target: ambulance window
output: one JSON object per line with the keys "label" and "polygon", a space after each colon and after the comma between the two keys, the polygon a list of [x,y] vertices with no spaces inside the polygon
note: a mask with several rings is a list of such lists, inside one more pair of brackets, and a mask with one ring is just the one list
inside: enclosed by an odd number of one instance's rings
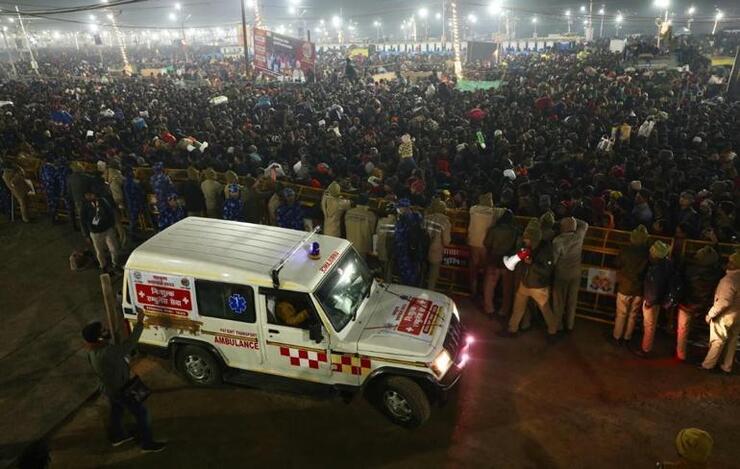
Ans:
{"label": "ambulance window", "polygon": [[307,329],[317,321],[317,317],[308,295],[304,293],[294,293],[282,291],[273,291],[265,295],[266,306],[268,319],[269,324]]}
{"label": "ambulance window", "polygon": [[256,319],[254,304],[254,296],[252,288],[248,286],[199,280],[195,282],[199,315],[206,317],[217,318],[248,323],[254,323]]}

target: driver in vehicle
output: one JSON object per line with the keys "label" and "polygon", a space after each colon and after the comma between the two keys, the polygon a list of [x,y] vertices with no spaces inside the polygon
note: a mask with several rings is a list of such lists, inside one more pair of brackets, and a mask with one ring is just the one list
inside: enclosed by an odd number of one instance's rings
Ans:
{"label": "driver in vehicle", "polygon": [[309,318],[309,314],[307,309],[303,309],[299,312],[297,312],[295,306],[290,301],[282,300],[277,304],[276,313],[279,320],[285,325],[295,327],[303,327]]}

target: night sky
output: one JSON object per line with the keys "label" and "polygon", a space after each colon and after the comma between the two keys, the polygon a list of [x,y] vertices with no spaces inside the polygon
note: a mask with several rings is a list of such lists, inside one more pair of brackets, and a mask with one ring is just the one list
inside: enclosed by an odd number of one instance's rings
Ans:
{"label": "night sky", "polygon": [[[267,24],[275,27],[281,25],[298,27],[305,19],[308,29],[317,30],[319,18],[329,23],[332,16],[342,14],[346,26],[349,20],[356,24],[357,37],[375,37],[377,31],[373,26],[374,21],[382,22],[382,35],[399,38],[401,21],[409,18],[423,7],[427,8],[430,36],[439,36],[441,23],[434,15],[441,10],[442,1],[346,0],[300,0],[295,14],[289,13],[290,0],[261,0],[262,14]],[[179,26],[181,17],[191,15],[184,27],[226,26],[240,21],[239,0],[182,0],[178,20],[173,21],[168,18],[174,10],[175,0],[151,0],[117,8],[121,13],[118,17],[119,24],[146,27]],[[503,4],[517,20],[515,28],[518,36],[529,35],[533,29],[532,18],[536,16],[539,35],[567,31],[567,23],[564,13],[567,8],[573,12],[573,32],[583,32],[583,19],[578,8],[587,3],[562,0],[541,1],[529,0],[503,0]],[[624,15],[623,33],[654,32],[654,19],[661,11],[652,5],[652,0],[613,0],[593,4],[594,28],[598,36],[601,18],[597,13],[601,6],[605,6],[604,25],[605,35],[613,33],[617,11]],[[692,4],[696,9],[692,29],[697,32],[710,32],[716,8],[720,8],[725,14],[724,29],[740,28],[740,2],[733,0],[696,1],[672,0],[670,9],[677,30],[686,25],[687,10]],[[467,0],[459,3],[463,25],[472,27],[475,33],[491,33],[503,26],[503,21],[487,12],[487,0]],[[94,4],[95,0],[19,0],[18,4],[23,9],[54,8]],[[31,28],[66,31],[86,29],[84,25],[40,19],[32,22]],[[58,18],[88,21],[89,13],[57,15]],[[16,3],[0,0],[0,10],[10,10]],[[472,25],[465,20],[472,12],[476,17],[476,22]],[[423,20],[417,20],[419,31],[424,26]],[[101,11],[96,15],[102,19],[106,14]],[[7,25],[8,17],[2,17],[2,23]],[[296,13],[303,14],[299,20]]]}

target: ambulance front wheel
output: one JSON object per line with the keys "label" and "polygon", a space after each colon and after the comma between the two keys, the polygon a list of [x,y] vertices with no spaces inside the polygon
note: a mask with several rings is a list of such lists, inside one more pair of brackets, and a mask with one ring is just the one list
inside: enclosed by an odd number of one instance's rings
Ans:
{"label": "ambulance front wheel", "polygon": [[408,378],[400,376],[393,376],[386,379],[380,387],[379,391],[380,404],[385,414],[395,423],[408,428],[414,428],[419,426],[426,422],[429,418],[431,413],[431,408],[429,398],[419,384]]}
{"label": "ambulance front wheel", "polygon": [[207,386],[217,384],[221,382],[221,370],[218,362],[211,353],[200,347],[188,345],[179,350],[177,359],[178,367],[188,380],[194,384]]}

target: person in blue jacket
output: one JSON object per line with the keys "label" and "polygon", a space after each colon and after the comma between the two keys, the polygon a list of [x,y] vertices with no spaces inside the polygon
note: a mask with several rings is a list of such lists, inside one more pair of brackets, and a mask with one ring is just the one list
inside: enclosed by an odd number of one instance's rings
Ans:
{"label": "person in blue jacket", "polygon": [[304,230],[304,215],[302,206],[296,199],[295,191],[291,188],[286,188],[283,192],[283,203],[277,208],[277,226],[297,230]]}
{"label": "person in blue jacket", "polygon": [[241,197],[239,185],[235,183],[233,183],[228,186],[228,198],[224,201],[223,215],[223,219],[235,221],[245,221],[244,215],[243,204]]}
{"label": "person in blue jacket", "polygon": [[164,210],[159,211],[158,224],[160,231],[172,225],[185,218],[186,216],[185,208],[181,205],[179,203],[177,194],[171,193],[167,198],[167,204]]}
{"label": "person in blue jacket", "polygon": [[420,281],[420,272],[421,260],[416,253],[415,245],[419,241],[413,238],[422,230],[422,216],[410,209],[410,200],[405,198],[399,201],[398,205],[399,217],[395,227],[394,250],[396,264],[402,284],[413,286],[418,286]]}

